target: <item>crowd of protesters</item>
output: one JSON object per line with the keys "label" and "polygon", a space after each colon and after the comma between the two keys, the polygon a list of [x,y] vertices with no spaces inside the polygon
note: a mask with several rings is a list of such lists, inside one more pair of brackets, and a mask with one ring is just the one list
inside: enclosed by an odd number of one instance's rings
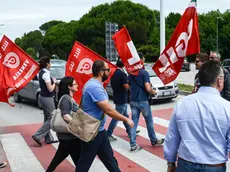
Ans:
{"label": "crowd of protesters", "polygon": [[[47,144],[59,142],[58,148],[46,172],[53,172],[61,162],[70,155],[76,167],[76,172],[87,172],[90,168],[95,157],[98,156],[109,172],[120,172],[119,164],[114,155],[110,142],[118,140],[112,134],[118,122],[123,121],[127,134],[130,139],[130,152],[141,151],[142,148],[136,142],[137,127],[141,113],[145,120],[149,138],[152,146],[160,145],[164,143],[164,155],[168,165],[168,172],[194,172],[198,171],[207,172],[222,172],[226,171],[226,163],[228,160],[228,151],[230,147],[230,76],[227,70],[222,67],[220,63],[221,57],[218,52],[211,52],[210,56],[204,53],[197,54],[195,62],[196,69],[199,70],[195,77],[194,88],[191,95],[185,97],[180,100],[175,107],[171,118],[166,138],[157,138],[154,130],[154,126],[152,114],[148,98],[150,94],[156,94],[156,90],[152,89],[148,72],[143,68],[139,70],[137,75],[127,74],[122,61],[118,59],[116,64],[118,68],[111,79],[111,83],[114,95],[113,100],[115,107],[114,109],[109,102],[107,93],[103,86],[103,82],[107,80],[110,74],[110,69],[107,63],[99,59],[93,63],[92,70],[93,76],[84,86],[80,107],[73,98],[73,94],[78,90],[78,85],[73,77],[67,76],[61,79],[60,83],[56,85],[56,80],[50,76],[49,70],[51,65],[48,57],[41,58],[40,63],[40,71],[38,75],[41,91],[41,95],[39,99],[42,105],[44,116],[44,123],[40,129],[32,136],[33,140],[40,146],[42,146],[41,140],[44,139]],[[85,142],[70,133],[65,133],[57,132],[58,141],[55,141],[50,131],[50,121],[52,117],[52,112],[55,108],[53,98],[55,94],[55,87],[58,85],[58,95],[59,105],[63,119],[68,123],[73,119],[73,113],[81,108],[86,113],[101,121],[97,134],[93,140]],[[112,119],[107,131],[105,129],[106,115],[110,116]],[[131,108],[131,120],[129,117],[127,110],[129,103]],[[7,163],[2,161],[0,168],[5,167]],[[143,56],[140,52],[139,56],[143,58]]]}

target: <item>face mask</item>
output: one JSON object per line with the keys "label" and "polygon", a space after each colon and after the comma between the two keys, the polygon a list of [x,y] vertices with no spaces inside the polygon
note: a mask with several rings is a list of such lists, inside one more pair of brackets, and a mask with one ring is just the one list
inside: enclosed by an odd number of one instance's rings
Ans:
{"label": "face mask", "polygon": [[108,79],[108,75],[107,75],[104,73],[102,77],[102,82],[106,81]]}

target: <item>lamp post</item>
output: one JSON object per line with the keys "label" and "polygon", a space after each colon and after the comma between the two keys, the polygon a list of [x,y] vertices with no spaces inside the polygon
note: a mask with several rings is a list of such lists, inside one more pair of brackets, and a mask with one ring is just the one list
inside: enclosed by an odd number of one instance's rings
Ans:
{"label": "lamp post", "polygon": [[216,46],[217,50],[218,52],[219,47],[218,42],[219,36],[219,32],[218,34],[219,30],[219,18],[221,17],[217,17],[217,26],[216,30],[217,28],[216,39],[216,44],[217,48]]}
{"label": "lamp post", "polygon": [[164,0],[160,0],[160,53],[162,53],[165,47],[165,23],[164,8]]}

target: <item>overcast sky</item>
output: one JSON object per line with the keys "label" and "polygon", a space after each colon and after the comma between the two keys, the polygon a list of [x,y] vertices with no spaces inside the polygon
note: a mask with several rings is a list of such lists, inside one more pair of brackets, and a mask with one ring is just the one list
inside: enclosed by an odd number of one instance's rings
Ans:
{"label": "overcast sky", "polygon": [[[4,23],[4,26],[0,26],[0,34],[4,34],[6,34],[9,38],[13,40],[17,37],[21,37],[25,33],[27,33],[34,30],[39,29],[39,26],[46,22],[53,20],[60,20],[68,22],[71,20],[77,20],[83,15],[88,12],[94,6],[108,2],[114,2],[111,0],[40,0],[36,1],[30,0],[1,0],[0,21],[0,25]],[[230,6],[230,0],[198,0],[198,12],[202,13],[218,9],[222,12],[226,11]],[[170,12],[176,12],[183,13],[183,12],[189,3],[189,0],[164,0],[165,8],[165,16]],[[160,0],[131,0],[134,2],[143,4],[147,6],[151,9],[160,9]],[[1,39],[2,35],[0,35]]]}

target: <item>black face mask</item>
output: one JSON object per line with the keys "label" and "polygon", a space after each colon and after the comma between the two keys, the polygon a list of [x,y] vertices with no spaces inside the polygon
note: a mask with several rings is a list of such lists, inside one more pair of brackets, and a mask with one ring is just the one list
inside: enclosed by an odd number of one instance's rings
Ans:
{"label": "black face mask", "polygon": [[102,82],[106,81],[108,79],[108,75],[105,74],[105,71],[102,77]]}

